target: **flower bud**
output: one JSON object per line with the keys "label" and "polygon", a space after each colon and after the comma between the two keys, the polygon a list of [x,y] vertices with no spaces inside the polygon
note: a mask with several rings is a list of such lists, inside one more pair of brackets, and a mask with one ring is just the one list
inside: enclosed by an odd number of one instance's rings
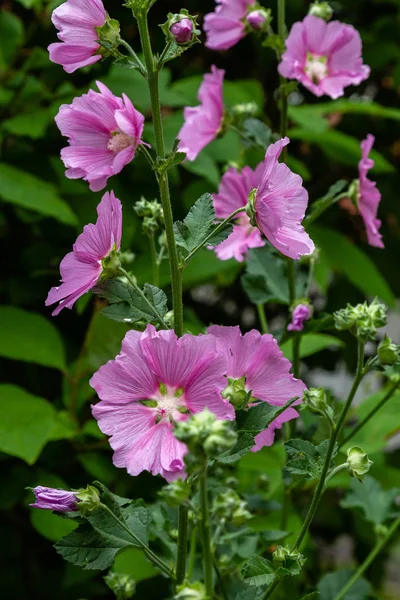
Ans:
{"label": "flower bud", "polygon": [[130,575],[115,572],[111,572],[103,578],[109,588],[113,591],[117,600],[127,600],[131,599],[134,595],[136,590],[136,584],[134,580]]}
{"label": "flower bud", "polygon": [[247,503],[243,500],[240,497],[237,493],[232,490],[229,490],[224,492],[220,492],[216,497],[213,504],[213,511],[219,518],[231,523],[236,526],[241,526],[252,517],[252,516],[247,509]]}
{"label": "flower bud", "polygon": [[287,329],[290,331],[302,331],[304,327],[304,322],[310,319],[312,315],[312,309],[310,305],[307,300],[301,300],[292,310],[292,319]]}
{"label": "flower bud", "polygon": [[327,395],[325,389],[321,388],[311,388],[304,391],[303,400],[303,404],[304,408],[308,409],[311,413],[316,414],[324,414],[327,410],[331,408],[328,402]]}
{"label": "flower bud", "polygon": [[273,562],[277,567],[282,566],[290,570],[296,566],[299,570],[303,566],[306,560],[302,554],[297,551],[292,552],[288,546],[284,546],[278,545],[276,549],[272,554]]}
{"label": "flower bud", "polygon": [[247,14],[246,19],[251,28],[255,30],[261,30],[265,28],[267,24],[271,22],[271,9],[265,9],[260,7],[259,9],[253,10]]}
{"label": "flower bud", "polygon": [[181,9],[180,13],[176,14],[169,13],[167,22],[160,26],[165,34],[168,42],[172,42],[182,46],[188,46],[199,41],[198,37],[201,32],[198,28],[197,17],[191,16],[186,9]]}
{"label": "flower bud", "polygon": [[178,479],[163,487],[159,494],[165,501],[169,506],[173,507],[177,507],[184,503],[189,497],[191,489],[187,482],[180,479]]}
{"label": "flower bud", "polygon": [[200,581],[195,583],[186,583],[182,585],[177,587],[176,593],[174,597],[173,596],[174,600],[210,600],[207,595],[204,585]]}
{"label": "flower bud", "polygon": [[[235,104],[231,109],[231,113],[236,116],[243,117],[254,117],[259,112],[259,108],[255,102],[244,102],[246,103]],[[234,168],[239,169],[239,165],[237,164],[235,165],[231,163],[230,166],[234,167]]]}
{"label": "flower bud", "polygon": [[387,324],[387,307],[376,298],[375,298],[368,308],[368,313],[372,319],[373,323],[376,328],[381,328]]}
{"label": "flower bud", "polygon": [[363,449],[357,446],[355,446],[347,450],[347,459],[348,471],[351,476],[355,477],[361,481],[365,478],[364,477],[368,472],[373,462],[369,460],[367,453],[365,453]]}
{"label": "flower bud", "polygon": [[221,420],[217,420],[217,417],[207,409],[201,412],[191,416],[188,420],[177,422],[174,431],[176,438],[185,443],[186,443],[191,454],[196,458],[213,457],[232,447],[237,439],[237,434],[233,430],[229,421]]}
{"label": "flower bud", "polygon": [[101,261],[102,265],[102,272],[100,278],[101,283],[107,280],[115,278],[118,273],[120,266],[121,266],[120,253],[116,248],[114,243],[114,247],[106,257]]}
{"label": "flower bud", "polygon": [[310,5],[308,13],[310,15],[318,17],[328,21],[330,20],[333,14],[333,10],[331,6],[326,2],[320,2],[316,1]]}
{"label": "flower bud", "polygon": [[34,488],[30,488],[35,496],[35,503],[30,504],[31,507],[48,510],[53,510],[59,512],[69,512],[78,510],[77,501],[77,492],[62,490],[41,486],[37,486]]}
{"label": "flower bud", "polygon": [[96,487],[88,485],[85,489],[78,490],[76,496],[79,501],[78,506],[79,511],[83,516],[87,516],[91,514],[99,508],[101,503],[98,489]]}
{"label": "flower bud", "polygon": [[359,339],[365,342],[370,341],[374,341],[376,338],[377,329],[385,325],[387,321],[387,307],[378,300],[376,298],[369,306],[367,302],[359,304],[354,307],[348,304],[346,308],[335,312],[334,315],[335,325],[338,330],[350,330]]}
{"label": "flower bud", "polygon": [[393,343],[392,340],[385,335],[384,339],[381,342],[378,347],[377,353],[381,364],[386,365],[393,365],[399,362],[400,358],[400,350],[399,346]]}

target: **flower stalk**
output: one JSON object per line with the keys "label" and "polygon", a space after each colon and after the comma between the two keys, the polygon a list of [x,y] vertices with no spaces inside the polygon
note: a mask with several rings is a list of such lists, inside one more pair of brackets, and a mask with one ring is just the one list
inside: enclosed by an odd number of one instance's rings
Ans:
{"label": "flower stalk", "polygon": [[204,579],[207,595],[209,598],[213,598],[213,559],[211,547],[211,539],[209,517],[209,511],[207,477],[207,465],[205,464],[203,471],[199,477],[199,483],[201,515],[201,519],[200,523],[203,551],[203,559]]}

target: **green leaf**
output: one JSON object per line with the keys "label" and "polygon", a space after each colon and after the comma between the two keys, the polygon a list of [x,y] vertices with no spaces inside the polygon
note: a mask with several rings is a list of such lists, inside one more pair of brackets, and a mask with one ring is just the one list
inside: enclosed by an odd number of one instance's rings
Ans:
{"label": "green leaf", "polygon": [[[346,569],[324,575],[318,585],[318,590],[321,596],[318,596],[318,600],[334,600],[338,594],[354,573],[355,572],[351,570]],[[345,595],[342,600],[367,600],[371,590],[370,584],[364,578],[359,578]]]}
{"label": "green leaf", "polygon": [[357,479],[353,478],[347,495],[339,504],[344,508],[360,508],[362,511],[366,520],[374,524],[381,524],[397,514],[393,509],[393,504],[395,499],[399,492],[398,489],[383,490],[380,484],[370,476],[366,476],[361,484]]}
{"label": "green leaf", "polygon": [[271,141],[271,137],[272,133],[270,128],[263,122],[257,119],[253,118],[249,118],[244,121],[243,126],[243,132],[245,136],[249,138],[256,144],[265,149],[270,145]]}
{"label": "green leaf", "polygon": [[29,464],[34,464],[50,437],[55,423],[55,411],[51,404],[41,397],[35,396],[21,388],[10,384],[0,384],[0,400],[3,413],[0,422],[0,451],[22,459]]}
{"label": "green leaf", "polygon": [[[301,336],[300,351],[300,357],[303,358],[310,356],[316,353],[329,348],[339,348],[344,346],[344,342],[341,340],[331,335],[315,333],[307,333]],[[292,341],[290,340],[280,346],[285,357],[292,361],[293,349]]]}
{"label": "green leaf", "polygon": [[69,534],[76,529],[77,525],[74,521],[65,519],[49,511],[43,510],[32,510],[30,514],[30,521],[33,527],[44,537],[49,540],[54,542]]}
{"label": "green leaf", "polygon": [[[102,484],[97,484],[101,492],[101,502],[106,505],[117,518],[117,520],[107,511],[101,507],[85,519],[85,523],[81,525],[73,532],[59,541],[55,546],[58,553],[66,560],[84,569],[105,569],[111,566],[117,553],[124,548],[139,547],[148,543],[148,531],[151,518],[151,512],[128,499],[121,498],[111,493]],[[140,541],[140,544],[130,535],[126,529],[131,530]]]}
{"label": "green leaf", "polygon": [[15,58],[18,48],[22,46],[24,33],[22,21],[16,16],[7,10],[0,10],[0,73],[6,69]]}
{"label": "green leaf", "polygon": [[199,156],[193,161],[189,161],[187,160],[181,164],[186,170],[199,176],[204,178],[216,187],[218,187],[220,180],[220,173],[215,160],[205,150],[199,154]]}
{"label": "green leaf", "polygon": [[251,301],[256,304],[263,304],[269,302],[278,302],[284,304],[289,304],[287,277],[286,279],[285,266],[283,260],[275,254],[267,245],[263,247],[250,250],[248,259],[246,265],[246,272],[241,279],[242,284]]}
{"label": "green leaf", "polygon": [[265,402],[260,402],[246,410],[238,410],[236,415],[237,425],[237,430],[239,431],[251,433],[255,435],[264,430],[282,413],[295,402],[296,398],[294,398],[282,406],[273,406]]}
{"label": "green leaf", "polygon": [[[214,209],[211,195],[207,193],[201,196],[195,203],[185,218],[183,222],[177,222],[174,224],[176,244],[187,251],[189,253],[198,247],[203,245],[208,236],[212,233],[216,226],[215,221],[216,217]],[[215,246],[225,240],[232,231],[233,226],[228,224],[225,228],[207,241],[207,245]]]}
{"label": "green leaf", "polygon": [[49,367],[57,368],[63,371],[66,369],[65,352],[61,336],[52,323],[41,315],[10,306],[0,306],[0,355],[7,358],[31,362]]}
{"label": "green leaf", "polygon": [[107,299],[111,305],[102,311],[102,314],[113,320],[128,323],[143,321],[146,323],[159,322],[158,313],[162,318],[168,310],[166,294],[160,289],[150,284],[145,284],[143,292],[150,304],[150,306],[130,283],[125,283],[117,279],[113,279],[95,288],[95,293]]}
{"label": "green leaf", "polygon": [[44,136],[49,125],[53,118],[53,112],[48,109],[41,109],[34,112],[17,115],[3,122],[2,128],[9,133],[18,136],[26,136],[32,139],[38,139]]}
{"label": "green leaf", "polygon": [[[306,440],[296,439],[292,439],[285,443],[284,445],[289,457],[285,470],[294,475],[300,475],[305,478],[310,480],[319,478],[326,457],[329,444],[329,440],[326,440],[317,446]],[[337,454],[335,450],[333,457]]]}
{"label": "green leaf", "polygon": [[146,580],[158,575],[158,572],[153,565],[144,555],[139,549],[132,548],[128,548],[117,555],[113,564],[112,571],[130,575],[137,583],[141,581]]}
{"label": "green leaf", "polygon": [[262,598],[264,594],[264,590],[253,587],[251,587],[246,590],[239,593],[235,598],[235,600],[262,600]]}
{"label": "green leaf", "polygon": [[218,461],[224,464],[231,464],[240,460],[243,456],[249,452],[254,445],[254,434],[244,432],[238,436],[238,440],[234,446],[229,450],[219,455],[217,458]]}
{"label": "green leaf", "polygon": [[87,341],[86,348],[86,356],[89,370],[97,369],[106,362],[114,357],[120,352],[122,340],[128,331],[127,325],[120,323],[116,323],[106,318],[100,313],[96,313],[93,318],[86,336]]}
{"label": "green leaf", "polygon": [[251,586],[263,586],[270,585],[274,580],[276,576],[275,568],[273,566],[271,562],[257,555],[254,555],[244,563],[241,569],[241,576],[243,580]]}
{"label": "green leaf", "polygon": [[[292,129],[288,131],[288,136],[292,139],[304,141],[317,144],[329,158],[342,164],[348,165],[356,167],[361,157],[360,142],[359,140],[342,132],[335,130],[328,130],[323,133],[301,129]],[[375,161],[375,165],[373,169],[376,174],[385,174],[393,172],[395,168],[384,156],[375,150],[372,150],[370,157]]]}
{"label": "green leaf", "polygon": [[346,276],[351,282],[358,289],[366,296],[377,296],[387,303],[391,306],[395,306],[395,297],[388,284],[374,263],[360,248],[338,232],[319,226],[312,226],[310,229],[310,234],[316,245],[322,249],[332,269]]}
{"label": "green leaf", "polygon": [[300,600],[316,600],[320,598],[320,593],[317,591],[306,595],[307,596],[302,597],[302,599]]}
{"label": "green leaf", "polygon": [[66,203],[58,196],[56,188],[51,184],[42,180],[31,174],[4,163],[0,163],[0,198],[15,205],[25,208],[46,216],[52,217],[63,223],[71,225],[76,225],[77,219],[68,204]]}
{"label": "green leaf", "polygon": [[164,159],[158,159],[155,163],[153,168],[157,173],[161,174],[166,172],[172,168],[172,167],[180,164],[184,161],[186,157],[186,153],[182,152],[177,152],[175,149],[169,156]]}

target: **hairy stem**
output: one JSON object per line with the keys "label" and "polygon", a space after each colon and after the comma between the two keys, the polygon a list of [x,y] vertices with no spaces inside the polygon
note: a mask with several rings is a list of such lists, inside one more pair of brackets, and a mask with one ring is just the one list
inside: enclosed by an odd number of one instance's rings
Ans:
{"label": "hairy stem", "polygon": [[200,496],[201,518],[200,524],[203,550],[203,564],[206,593],[209,598],[213,598],[213,557],[211,547],[211,539],[209,517],[208,495],[207,476],[207,465],[205,465],[202,473],[199,477]]}
{"label": "hairy stem", "polygon": [[360,566],[354,574],[334,598],[333,600],[342,600],[346,594],[352,587],[356,581],[360,578],[377,556],[383,549],[389,541],[396,531],[400,525],[400,516],[392,523],[386,534],[375,546],[365,560]]}

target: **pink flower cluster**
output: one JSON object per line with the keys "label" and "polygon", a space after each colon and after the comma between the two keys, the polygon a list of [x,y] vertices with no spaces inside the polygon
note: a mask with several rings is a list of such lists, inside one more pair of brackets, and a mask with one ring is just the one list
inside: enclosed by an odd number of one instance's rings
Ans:
{"label": "pink flower cluster", "polygon": [[[145,470],[162,475],[168,482],[184,476],[184,458],[187,447],[173,436],[174,422],[183,420],[207,408],[221,419],[234,420],[234,408],[220,395],[228,384],[227,378],[246,378],[246,389],[258,400],[281,406],[293,397],[302,395],[305,385],[290,374],[290,362],[284,358],[274,337],[254,331],[242,336],[238,327],[210,327],[206,335],[195,336],[187,334],[178,339],[173,331],[158,331],[150,324],[144,332],[129,331],[123,340],[121,353],[98,370],[89,382],[101,400],[91,408],[101,430],[110,437],[110,443],[114,451],[114,465],[125,468],[133,476]],[[254,451],[273,443],[275,429],[280,428],[284,422],[299,415],[290,407],[273,422],[267,430],[258,434]]]}

